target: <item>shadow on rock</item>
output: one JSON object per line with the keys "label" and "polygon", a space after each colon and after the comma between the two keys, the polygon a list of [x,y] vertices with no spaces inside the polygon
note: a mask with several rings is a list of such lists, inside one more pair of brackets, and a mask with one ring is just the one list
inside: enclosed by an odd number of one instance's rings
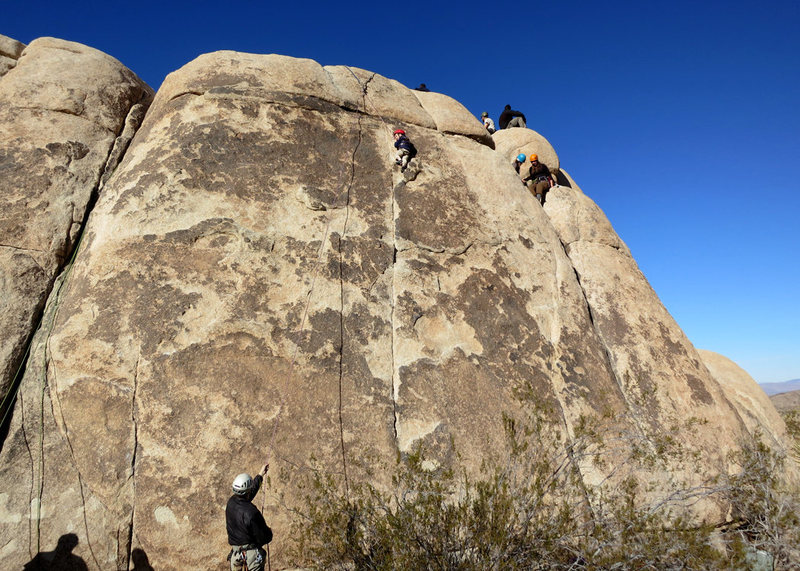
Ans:
{"label": "shadow on rock", "polygon": [[552,174],[553,174],[557,184],[560,186],[562,186],[571,188],[571,184],[569,180],[561,171],[560,169],[556,169]]}
{"label": "shadow on rock", "polygon": [[130,571],[154,571],[153,567],[150,565],[149,560],[144,550],[137,548],[132,550],[131,555],[131,562],[134,564]]}
{"label": "shadow on rock", "polygon": [[54,551],[48,552],[40,552],[28,563],[24,565],[23,570],[52,571],[88,571],[88,567],[82,558],[72,553],[72,552],[79,542],[77,535],[73,533],[69,533],[61,536]]}

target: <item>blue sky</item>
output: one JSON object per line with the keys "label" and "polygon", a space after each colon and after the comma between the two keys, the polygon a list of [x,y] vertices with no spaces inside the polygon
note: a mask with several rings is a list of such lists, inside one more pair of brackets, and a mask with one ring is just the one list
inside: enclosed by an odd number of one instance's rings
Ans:
{"label": "blue sky", "polygon": [[0,32],[26,43],[39,36],[53,36],[90,45],[119,59],[156,89],[166,74],[201,54],[220,49],[309,57],[323,64],[345,64],[371,70],[413,87],[421,82],[460,101],[476,115],[486,109],[495,120],[506,103],[526,114],[529,126],[548,138],[558,152],[562,165],[606,213],[660,297],[696,346],[722,353],[740,364],[759,382],[778,382],[800,377],[800,266],[798,220],[800,213],[800,110],[800,1],[636,1],[457,2],[244,2],[150,2],[135,2],[16,2],[3,7]]}

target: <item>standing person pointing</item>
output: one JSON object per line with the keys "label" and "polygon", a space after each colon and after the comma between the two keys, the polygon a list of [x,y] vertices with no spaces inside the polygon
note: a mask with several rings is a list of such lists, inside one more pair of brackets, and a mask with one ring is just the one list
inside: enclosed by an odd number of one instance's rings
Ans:
{"label": "standing person pointing", "polygon": [[246,473],[239,474],[232,483],[233,495],[229,498],[226,508],[226,526],[229,544],[232,548],[229,556],[231,571],[263,571],[266,552],[262,546],[271,542],[273,536],[272,531],[266,523],[262,514],[252,502],[258,492],[270,465],[266,463],[259,474],[253,479]]}

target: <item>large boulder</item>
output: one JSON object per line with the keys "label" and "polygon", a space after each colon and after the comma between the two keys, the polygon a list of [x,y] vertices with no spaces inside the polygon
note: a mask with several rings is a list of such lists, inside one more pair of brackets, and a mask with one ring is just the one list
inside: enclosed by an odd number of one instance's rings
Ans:
{"label": "large boulder", "polygon": [[571,180],[571,186],[554,186],[548,194],[544,209],[560,237],[585,296],[594,330],[606,350],[617,381],[632,414],[645,424],[659,426],[665,431],[677,420],[689,424],[695,422],[714,428],[710,430],[686,430],[681,442],[702,453],[710,464],[699,469],[701,477],[713,472],[713,463],[738,447],[742,439],[748,434],[736,408],[702,361],[697,351],[660,301],[628,250],[598,206]]}
{"label": "large boulder", "polygon": [[16,63],[25,47],[22,43],[1,34],[0,35],[0,78],[16,65]]}
{"label": "large boulder", "polygon": [[[45,511],[36,538],[50,546],[65,528],[78,530],[79,551],[99,564],[124,567],[133,548],[144,549],[157,569],[209,565],[226,545],[221,513],[233,475],[271,456],[276,464],[302,470],[314,457],[344,478],[361,479],[423,440],[437,462],[450,462],[457,451],[473,474],[503,438],[502,413],[520,410],[514,391],[528,385],[556,407],[558,421],[570,427],[589,411],[625,407],[602,348],[593,332],[574,273],[541,208],[520,186],[512,169],[491,148],[472,139],[474,120],[465,109],[460,119],[440,101],[420,107],[415,94],[395,82],[359,70],[325,69],[303,59],[226,53],[205,55],[167,78],[130,149],[98,201],[68,285],[54,300],[52,335],[45,337],[48,361],[33,360],[23,383],[23,415],[16,419],[3,456],[3,481],[33,470],[41,491],[34,503],[60,509]],[[403,125],[421,152],[404,176],[393,166],[390,125]],[[298,498],[291,482],[273,486],[288,504],[269,505],[268,519],[285,534]],[[26,437],[35,426],[44,426],[43,463],[26,461]],[[31,494],[6,497],[8,518],[22,523],[30,517]],[[273,557],[280,562],[286,539],[273,546]],[[388,485],[388,471],[376,470],[376,481]],[[283,91],[267,83],[279,75],[285,81]],[[33,542],[16,539],[23,555]],[[10,525],[7,537],[26,537]]]}
{"label": "large boulder", "polygon": [[757,434],[775,448],[785,450],[787,446],[787,436],[784,422],[770,399],[748,373],[727,357],[707,350],[698,350],[699,356],[712,375],[719,383],[723,389],[728,399],[736,408],[750,433]]}
{"label": "large boulder", "polygon": [[[509,128],[496,131],[492,136],[497,152],[504,156],[510,163],[517,154],[524,153],[528,158],[532,154],[537,154],[539,161],[547,166],[552,172],[556,172],[560,167],[558,155],[552,146],[542,135],[528,128]],[[526,172],[529,165],[522,166]]]}
{"label": "large boulder", "polygon": [[0,78],[0,264],[3,278],[0,282],[0,390],[5,395],[22,360],[27,343],[34,331],[53,280],[71,254],[89,204],[97,190],[103,173],[113,169],[109,156],[122,131],[132,107],[149,101],[153,92],[129,70],[108,55],[79,44],[50,38],[37,39],[25,48],[17,42],[3,36],[0,40],[0,53],[19,58],[12,70]]}
{"label": "large boulder", "polygon": [[[654,445],[650,436],[673,431],[702,460],[693,468],[713,474],[747,428],[659,301],[601,211],[576,186],[553,189],[544,210],[520,184],[505,152],[494,152],[471,114],[448,97],[415,93],[395,81],[359,69],[279,56],[219,52],[203,56],[167,77],[128,150],[99,195],[74,265],[53,290],[22,382],[19,400],[0,459],[0,481],[7,484],[0,493],[0,563],[16,569],[69,532],[78,539],[74,552],[94,568],[130,568],[133,553],[142,549],[155,569],[214,568],[226,551],[223,511],[234,475],[271,460],[274,475],[267,492],[266,517],[277,533],[272,548],[273,567],[283,567],[301,497],[298,482],[310,468],[322,469],[348,483],[365,480],[388,488],[395,457],[424,443],[433,464],[456,464],[474,476],[504,440],[503,413],[521,417],[532,405],[519,394],[533,395],[571,440],[588,416],[616,418],[618,434]],[[404,127],[420,152],[403,174],[393,163],[392,128]],[[580,464],[584,485],[597,486],[614,472],[614,462]]]}
{"label": "large boulder", "polygon": [[433,118],[439,131],[446,133],[465,135],[494,148],[494,141],[483,125],[469,113],[463,105],[450,97],[439,93],[418,91],[414,90],[413,94],[418,98],[423,107]]}

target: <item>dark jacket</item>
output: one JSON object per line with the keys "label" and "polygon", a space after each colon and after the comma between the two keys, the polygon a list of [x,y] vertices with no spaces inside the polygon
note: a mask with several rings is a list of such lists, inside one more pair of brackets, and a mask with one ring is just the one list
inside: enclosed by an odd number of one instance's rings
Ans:
{"label": "dark jacket", "polygon": [[412,153],[413,153],[414,147],[406,135],[400,135],[394,143],[395,148],[399,150],[400,149],[405,149]]}
{"label": "dark jacket", "polygon": [[498,124],[500,129],[505,129],[512,118],[517,117],[521,117],[527,124],[527,121],[523,113],[515,110],[508,109],[504,109],[500,115],[498,119]]}
{"label": "dark jacket", "polygon": [[545,177],[549,180],[551,174],[548,167],[544,164],[538,161],[535,163],[531,163],[529,171],[529,176],[524,179],[525,181],[529,180],[533,180],[535,181],[541,177]]}
{"label": "dark jacket", "polygon": [[226,526],[229,546],[253,544],[260,547],[272,540],[272,531],[267,525],[262,515],[256,506],[251,501],[258,491],[263,479],[261,475],[257,475],[254,479],[254,491],[247,496],[232,495],[227,502],[226,511]]}

